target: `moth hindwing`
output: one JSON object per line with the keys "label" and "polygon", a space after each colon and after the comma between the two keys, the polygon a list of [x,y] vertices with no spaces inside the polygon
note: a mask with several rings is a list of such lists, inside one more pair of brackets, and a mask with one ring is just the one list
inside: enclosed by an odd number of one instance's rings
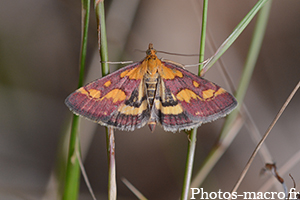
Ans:
{"label": "moth hindwing", "polygon": [[116,128],[121,130],[132,131],[147,124],[153,132],[157,123],[162,126],[164,130],[174,132],[179,130],[195,128],[204,123],[212,121],[229,114],[237,105],[236,99],[229,93],[217,85],[205,79],[195,75],[172,62],[165,62],[160,60],[157,56],[152,44],[149,44],[146,57],[143,61],[129,65],[114,72],[104,77],[91,82],[69,95],[65,101],[66,105],[76,114],[85,117],[102,125]]}

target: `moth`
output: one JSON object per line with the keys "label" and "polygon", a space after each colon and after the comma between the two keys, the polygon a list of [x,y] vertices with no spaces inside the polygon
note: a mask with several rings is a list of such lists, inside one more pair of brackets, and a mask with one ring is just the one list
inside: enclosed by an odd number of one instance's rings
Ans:
{"label": "moth", "polygon": [[147,124],[152,132],[155,130],[156,124],[160,124],[165,131],[169,131],[176,132],[184,129],[187,130],[198,127],[203,123],[210,122],[228,114],[237,106],[237,101],[232,95],[217,85],[186,70],[182,67],[174,63],[162,61],[157,56],[152,44],[150,43],[144,60],[124,67],[104,77],[91,82],[75,91],[66,98],[65,103],[75,114],[79,115],[105,126],[127,131],[132,131]]}

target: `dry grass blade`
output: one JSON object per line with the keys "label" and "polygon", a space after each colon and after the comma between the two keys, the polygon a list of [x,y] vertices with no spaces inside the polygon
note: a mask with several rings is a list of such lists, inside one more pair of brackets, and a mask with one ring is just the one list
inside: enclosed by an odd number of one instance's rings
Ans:
{"label": "dry grass blade", "polygon": [[76,151],[76,155],[79,162],[80,167],[81,171],[82,174],[86,184],[91,195],[93,199],[94,200],[96,200],[96,198],[93,191],[91,186],[87,175],[83,164],[80,156],[78,151]]}
{"label": "dry grass blade", "polygon": [[125,178],[121,178],[122,182],[133,192],[138,199],[143,200],[147,200],[147,198],[139,191]]}
{"label": "dry grass blade", "polygon": [[109,169],[109,184],[108,188],[109,200],[113,200],[117,199],[117,191],[116,176],[115,151],[115,146],[114,129],[112,128],[108,128],[108,132],[109,134],[108,139],[109,139],[107,147],[108,151]]}
{"label": "dry grass blade", "polygon": [[[245,122],[245,126],[247,129],[254,143],[255,144],[259,142],[262,136],[261,136],[260,132],[257,127],[255,123],[246,106],[247,105],[243,105],[242,107],[242,111],[245,115],[247,119]],[[261,146],[261,148],[259,152],[262,159],[264,163],[270,163],[274,160],[272,160],[272,156],[265,143]]]}
{"label": "dry grass blade", "polygon": [[[251,156],[246,165],[240,177],[234,187],[232,191],[232,193],[237,191],[237,190],[245,176],[251,165],[254,159],[260,148],[266,139],[272,129],[284,111],[295,94],[299,88],[300,86],[300,80],[294,89],[291,93],[282,107],[269,127],[261,140],[258,144]],[[228,199],[231,200],[232,196]]]}

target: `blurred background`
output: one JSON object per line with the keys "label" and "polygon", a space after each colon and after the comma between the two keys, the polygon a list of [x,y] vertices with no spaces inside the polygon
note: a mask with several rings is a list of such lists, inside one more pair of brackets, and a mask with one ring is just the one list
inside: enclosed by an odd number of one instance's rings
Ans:
{"label": "blurred background", "polygon": [[[0,199],[56,199],[53,175],[60,144],[73,115],[64,104],[64,99],[76,89],[78,81],[81,24],[81,2],[68,0],[43,0],[11,1],[5,0],[0,2],[0,130]],[[145,51],[151,41],[157,50],[186,54],[198,54],[199,47],[202,7],[202,1],[142,0],[106,0],[106,6],[109,61],[141,61],[146,54],[135,49]],[[274,0],[262,48],[244,102],[260,134],[264,133],[292,90],[300,79],[300,28],[299,17],[300,1],[296,0],[281,1]],[[188,139],[184,132],[177,133],[165,132],[159,127],[152,134],[147,127],[131,132],[116,131],[116,147],[118,199],[137,199],[121,181],[122,177],[126,178],[142,193],[149,199],[178,199],[181,193],[186,159]],[[286,167],[282,175],[288,187],[294,186],[287,173],[292,174],[298,186],[300,185],[299,159],[300,123],[300,95],[299,90],[267,139],[265,144],[278,168]],[[240,174],[256,145],[251,132],[243,126],[236,138],[205,180],[202,186],[206,192],[231,191]],[[81,133],[84,164],[92,186],[98,199],[106,199],[107,191],[107,164],[105,134],[105,128],[82,119],[81,124]],[[225,1],[209,1],[207,33],[217,47],[228,37],[235,27],[258,1],[252,0],[245,1],[227,0]],[[255,19],[221,58],[222,63],[230,75],[235,87],[238,86],[255,24]],[[224,119],[220,119],[212,123],[202,125],[198,130],[197,146],[194,167],[195,174],[218,138]],[[255,159],[238,192],[251,191],[259,191],[266,187],[268,191],[277,191],[275,178],[268,174],[260,177],[261,169],[266,165],[259,155]],[[86,83],[101,76],[100,63],[97,47],[97,38],[95,14],[91,8],[86,78]],[[220,68],[219,61],[206,73],[205,77],[230,91]],[[198,57],[181,57],[162,54],[157,56],[185,64],[196,64]],[[80,199],[91,199],[84,182],[82,180]],[[207,58],[214,54],[215,48],[208,42],[205,57]],[[265,185],[269,180],[273,180],[275,187]],[[190,71],[197,73],[197,67],[189,67]],[[112,66],[111,71],[115,70],[117,66]]]}

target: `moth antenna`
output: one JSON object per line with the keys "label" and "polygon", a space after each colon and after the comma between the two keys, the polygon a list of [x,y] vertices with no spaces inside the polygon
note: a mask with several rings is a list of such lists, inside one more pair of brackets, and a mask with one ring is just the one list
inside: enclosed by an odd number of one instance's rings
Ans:
{"label": "moth antenna", "polygon": [[[164,51],[156,50],[156,52],[170,55],[181,56],[199,56],[199,54],[185,54],[170,52]],[[134,49],[134,51],[136,51],[144,53],[146,51],[138,49]],[[152,47],[153,49],[153,46]]]}
{"label": "moth antenna", "polygon": [[210,61],[211,58],[209,58],[202,62],[201,63],[193,64],[186,65],[179,63],[166,59],[162,58],[161,60],[166,62],[174,64],[183,68],[188,67],[193,67],[201,65],[199,64],[204,64]]}
{"label": "moth antenna", "polygon": [[170,55],[183,56],[199,56],[199,54],[184,54],[171,52],[161,51],[157,51],[157,52]]}
{"label": "moth antenna", "polygon": [[166,59],[162,58],[161,60],[175,65],[179,66],[183,68],[185,68],[185,65],[181,64],[182,63],[177,63],[177,62]]}
{"label": "moth antenna", "polygon": [[115,64],[130,64],[134,62],[132,61],[121,61],[117,62],[107,61],[101,61],[101,63]]}
{"label": "moth antenna", "polygon": [[205,64],[211,60],[211,58],[209,58],[204,61],[203,62],[194,64],[184,65],[184,67],[193,67],[201,65],[201,64]]}
{"label": "moth antenna", "polygon": [[135,53],[137,51],[138,52],[145,53],[145,50],[135,49],[134,48]]}

